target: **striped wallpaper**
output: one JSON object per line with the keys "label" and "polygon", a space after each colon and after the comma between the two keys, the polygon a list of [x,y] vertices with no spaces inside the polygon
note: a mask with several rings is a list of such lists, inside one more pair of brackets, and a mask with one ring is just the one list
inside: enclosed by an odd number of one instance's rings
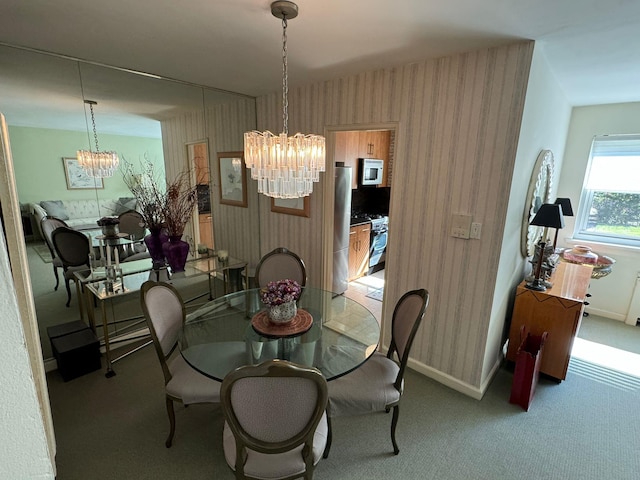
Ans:
{"label": "striped wallpaper", "polygon": [[[328,146],[333,145],[332,135],[335,130],[367,128],[373,124],[390,126],[395,129],[393,177],[383,319],[384,341],[388,344],[390,319],[396,300],[409,289],[424,287],[431,293],[430,305],[412,351],[412,367],[472,396],[478,396],[483,381],[483,360],[498,362],[500,352],[485,356],[486,345],[498,343],[487,333],[501,328],[489,328],[495,288],[511,288],[496,283],[500,247],[534,42],[522,43],[470,52],[398,67],[375,71],[289,89],[289,131],[326,134]],[[242,132],[251,128],[256,117],[258,130],[282,131],[280,93],[257,97],[255,105],[249,100],[207,111],[214,191],[214,229],[216,245],[254,263],[263,255],[279,245],[292,249],[306,261],[310,285],[325,285],[323,265],[331,262],[329,247],[323,259],[323,247],[333,235],[323,209],[333,203],[324,190],[332,185],[332,152],[328,151],[328,168],[312,193],[310,218],[271,212],[269,198],[257,194],[255,182],[249,178],[249,210],[217,204],[217,172],[214,161],[216,151],[242,150]],[[200,119],[186,116],[162,123],[165,153],[184,159],[184,142],[205,138],[203,114]],[[451,214],[472,214],[473,221],[482,223],[482,240],[460,240],[449,236]]]}
{"label": "striped wallpaper", "polygon": [[[294,88],[289,97],[289,131],[331,135],[332,130],[375,123],[397,123],[387,259],[384,317],[385,339],[388,339],[390,318],[396,301],[406,290],[423,287],[429,290],[431,298],[424,323],[419,332],[412,352],[413,364],[426,373],[463,390],[477,391],[483,382],[482,374],[499,254],[533,46],[533,41],[476,51]],[[262,254],[278,246],[285,246],[297,252],[306,262],[312,285],[323,285],[323,242],[331,238],[331,225],[323,225],[323,205],[328,203],[323,190],[325,178],[333,173],[330,165],[311,197],[311,216],[307,218],[271,213],[264,197],[260,199],[260,250]],[[275,93],[257,98],[257,125],[259,130],[281,131],[280,95]],[[482,240],[464,240],[451,237],[449,233],[451,214],[468,214],[482,224]],[[496,353],[489,357],[496,361],[500,356]]]}

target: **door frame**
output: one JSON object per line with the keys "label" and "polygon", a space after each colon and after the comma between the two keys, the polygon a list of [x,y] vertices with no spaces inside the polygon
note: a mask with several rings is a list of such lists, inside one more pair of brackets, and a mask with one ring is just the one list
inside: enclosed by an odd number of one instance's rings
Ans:
{"label": "door frame", "polygon": [[[322,242],[322,288],[330,291],[332,287],[333,267],[333,234],[335,197],[335,160],[336,132],[347,131],[388,130],[394,132],[396,145],[399,133],[399,122],[383,122],[381,123],[371,123],[325,126],[324,133],[326,141],[326,166],[324,176],[323,201]],[[384,318],[384,303],[383,301],[382,315]],[[397,162],[397,155],[394,155],[394,162]]]}

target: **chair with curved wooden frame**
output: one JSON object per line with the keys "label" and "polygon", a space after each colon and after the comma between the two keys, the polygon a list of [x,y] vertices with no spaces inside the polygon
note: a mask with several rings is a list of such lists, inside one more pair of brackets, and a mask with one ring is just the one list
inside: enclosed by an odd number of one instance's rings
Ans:
{"label": "chair with curved wooden frame", "polygon": [[302,286],[306,285],[307,276],[305,264],[298,255],[284,247],[278,247],[261,258],[255,270],[255,279],[258,287],[262,287],[266,286],[268,282],[284,279],[290,279],[295,281]]}
{"label": "chair with curved wooden frame", "polygon": [[238,479],[277,479],[312,478],[315,466],[320,460],[327,441],[327,424],[326,413],[327,397],[327,382],[318,370],[281,360],[270,360],[259,365],[241,367],[226,376],[221,386],[221,401],[225,419],[223,442],[226,461]]}
{"label": "chair with curved wooden frame", "polygon": [[[393,407],[393,414],[391,428],[391,438],[395,455],[400,452],[396,440],[396,430],[399,414],[399,407],[404,385],[403,378],[412,344],[419,326],[424,316],[429,299],[428,290],[420,289],[407,292],[397,301],[392,318],[392,339],[387,355],[377,352],[361,366],[352,372],[329,383],[329,416],[357,415],[384,411],[388,413]],[[331,441],[331,423],[329,418],[329,438],[324,457],[328,457]],[[398,361],[393,357],[397,355]]]}
{"label": "chair with curved wooden frame", "polygon": [[54,289],[57,291],[59,284],[59,279],[58,270],[59,268],[63,269],[62,261],[56,255],[52,240],[52,234],[55,229],[63,226],[68,227],[67,223],[56,217],[46,216],[41,219],[41,230],[46,244],[51,254],[53,270],[56,282]]}
{"label": "chair with curved wooden frame", "polygon": [[54,249],[62,264],[64,272],[65,284],[67,292],[67,301],[66,306],[70,307],[71,297],[70,280],[77,281],[74,275],[75,271],[84,271],[88,272],[90,269],[90,257],[91,245],[88,237],[81,232],[65,226],[62,226],[55,229],[52,233],[52,242]]}
{"label": "chair with curved wooden frame", "polygon": [[176,350],[179,333],[185,320],[185,308],[184,303],[178,291],[170,284],[159,282],[147,281],[141,287],[141,305],[165,379],[165,401],[170,424],[170,431],[165,443],[166,448],[171,447],[175,431],[175,421],[174,402],[177,401],[187,405],[195,403],[220,403],[220,382],[211,379],[203,375],[190,366]]}
{"label": "chair with curved wooden frame", "polygon": [[129,234],[129,239],[133,242],[126,247],[123,261],[131,261],[151,257],[143,241],[146,231],[144,218],[141,213],[135,210],[129,210],[118,215],[119,223],[119,230],[120,232]]}

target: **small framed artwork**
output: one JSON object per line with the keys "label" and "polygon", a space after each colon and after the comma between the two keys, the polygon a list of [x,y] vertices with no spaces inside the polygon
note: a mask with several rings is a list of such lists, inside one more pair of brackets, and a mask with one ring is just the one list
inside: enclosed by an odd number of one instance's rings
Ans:
{"label": "small framed artwork", "polygon": [[244,207],[248,207],[247,198],[247,190],[246,169],[244,165],[243,152],[222,152],[218,154],[220,203],[223,204]]}
{"label": "small framed artwork", "polygon": [[63,162],[67,187],[68,190],[77,189],[103,189],[104,187],[103,178],[94,178],[88,175],[84,168],[80,166],[76,158],[72,157],[62,157]]}
{"label": "small framed artwork", "polygon": [[271,198],[271,211],[277,213],[281,213],[305,217],[310,217],[310,202],[309,195],[301,198],[284,199],[280,198]]}

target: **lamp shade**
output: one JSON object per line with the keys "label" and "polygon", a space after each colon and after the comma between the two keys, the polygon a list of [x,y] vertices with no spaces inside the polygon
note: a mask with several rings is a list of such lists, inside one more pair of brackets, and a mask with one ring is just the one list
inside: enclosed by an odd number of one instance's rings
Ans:
{"label": "lamp shade", "polygon": [[563,216],[574,216],[570,199],[568,198],[557,198],[554,203],[561,206],[561,208]]}
{"label": "lamp shade", "polygon": [[557,204],[543,204],[538,211],[531,222],[531,225],[533,225],[554,228],[564,228],[564,219],[561,206]]}

